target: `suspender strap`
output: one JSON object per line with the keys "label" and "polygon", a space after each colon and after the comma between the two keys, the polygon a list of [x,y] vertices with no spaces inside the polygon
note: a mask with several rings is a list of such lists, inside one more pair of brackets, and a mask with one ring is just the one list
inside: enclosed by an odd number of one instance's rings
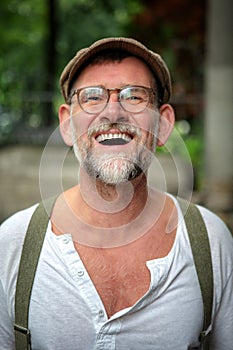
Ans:
{"label": "suspender strap", "polygon": [[[41,202],[33,214],[26,233],[19,269],[16,288],[15,305],[15,350],[31,350],[30,330],[28,328],[28,321],[30,298],[35,274],[49,219],[55,201],[54,197],[46,200],[46,206]],[[196,269],[203,299],[204,312],[203,329],[200,335],[201,350],[209,350],[209,334],[208,329],[211,323],[211,319],[213,298],[213,276],[211,255],[208,235],[204,221],[197,207],[178,197],[179,204],[183,213],[188,233]]]}
{"label": "suspender strap", "polygon": [[179,197],[178,201],[184,216],[185,222],[187,229],[188,233],[193,256],[197,273],[201,291],[202,294],[204,311],[203,329],[200,335],[201,349],[204,350],[209,350],[209,341],[210,329],[209,329],[211,322],[212,309],[213,297],[213,276],[211,254],[209,240],[205,224],[201,214],[199,210],[195,205],[184,200]]}
{"label": "suspender strap", "polygon": [[30,330],[28,328],[28,321],[29,307],[32,288],[38,262],[43,243],[44,237],[46,232],[50,214],[54,204],[55,198],[50,198],[46,200],[46,206],[41,202],[38,206],[33,214],[26,234],[21,257],[16,287],[15,306],[15,323],[14,327],[15,333],[15,350],[31,350]]}

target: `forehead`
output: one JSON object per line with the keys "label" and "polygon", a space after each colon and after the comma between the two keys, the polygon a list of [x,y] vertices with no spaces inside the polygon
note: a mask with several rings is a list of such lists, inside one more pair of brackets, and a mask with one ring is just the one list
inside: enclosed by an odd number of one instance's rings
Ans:
{"label": "forehead", "polygon": [[142,85],[150,87],[152,84],[153,79],[153,75],[151,71],[147,65],[141,60],[135,57],[131,56],[118,61],[106,61],[99,63],[90,64],[84,68],[75,81],[73,85],[75,88],[79,88],[87,86],[96,85],[102,85],[106,87],[121,87],[125,85]]}

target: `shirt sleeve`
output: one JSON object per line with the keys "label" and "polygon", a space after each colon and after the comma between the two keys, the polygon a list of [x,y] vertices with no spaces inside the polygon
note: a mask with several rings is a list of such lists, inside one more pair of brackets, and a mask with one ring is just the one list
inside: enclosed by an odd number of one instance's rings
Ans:
{"label": "shirt sleeve", "polygon": [[1,224],[0,229],[0,350],[14,350],[14,306],[16,282],[20,258],[24,239],[28,224],[36,206],[32,206],[32,207],[16,213]]}
{"label": "shirt sleeve", "polygon": [[214,281],[214,287],[212,320],[211,329],[212,327],[211,336],[211,344],[210,348],[213,350],[224,350],[232,348],[233,340],[233,241],[231,232],[220,218],[205,208],[201,208],[201,211],[206,224],[210,242],[213,269]]}
{"label": "shirt sleeve", "polygon": [[14,350],[14,332],[13,323],[9,315],[7,305],[7,299],[3,289],[1,281],[0,282],[0,350]]}
{"label": "shirt sleeve", "polygon": [[211,342],[211,349],[216,350],[222,350],[231,349],[233,342],[233,272],[231,275],[227,282],[227,283],[222,294],[221,300],[219,304],[216,312],[214,318],[212,333]]}

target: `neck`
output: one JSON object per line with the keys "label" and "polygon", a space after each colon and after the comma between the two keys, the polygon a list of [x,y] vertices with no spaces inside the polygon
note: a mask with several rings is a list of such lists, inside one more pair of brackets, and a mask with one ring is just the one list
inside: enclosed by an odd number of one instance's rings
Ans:
{"label": "neck", "polygon": [[85,219],[90,223],[102,227],[114,227],[126,224],[138,216],[143,209],[146,203],[148,195],[147,182],[145,174],[142,174],[135,179],[127,182],[116,185],[108,185],[87,175],[85,171],[81,168],[80,173],[78,193],[78,199],[83,211],[82,212],[86,217]]}
{"label": "neck", "polygon": [[87,245],[98,247],[112,247],[127,244],[139,238],[147,232],[159,222],[163,222],[163,213],[166,212],[166,195],[154,189],[147,187],[147,179],[144,173],[135,179],[129,182],[123,183],[117,186],[107,185],[91,178],[81,169],[80,176],[80,184],[63,193],[57,200],[52,216],[52,226],[53,230],[56,234],[71,233],[74,241]]}

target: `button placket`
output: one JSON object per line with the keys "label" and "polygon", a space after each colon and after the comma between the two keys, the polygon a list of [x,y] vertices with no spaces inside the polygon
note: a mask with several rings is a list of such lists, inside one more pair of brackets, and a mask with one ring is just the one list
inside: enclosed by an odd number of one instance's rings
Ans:
{"label": "button placket", "polygon": [[108,320],[100,329],[97,335],[96,346],[96,350],[114,350],[115,348],[116,337],[119,332],[121,328],[121,323],[120,319],[115,319],[113,320]]}
{"label": "button placket", "polygon": [[96,323],[95,326],[97,331],[107,320],[106,314],[101,301],[97,292],[82,262],[78,253],[75,249],[73,244],[72,237],[64,235],[56,237],[59,243],[60,249],[66,262],[67,267],[72,277],[77,283],[77,287],[88,305],[91,311],[92,316]]}

